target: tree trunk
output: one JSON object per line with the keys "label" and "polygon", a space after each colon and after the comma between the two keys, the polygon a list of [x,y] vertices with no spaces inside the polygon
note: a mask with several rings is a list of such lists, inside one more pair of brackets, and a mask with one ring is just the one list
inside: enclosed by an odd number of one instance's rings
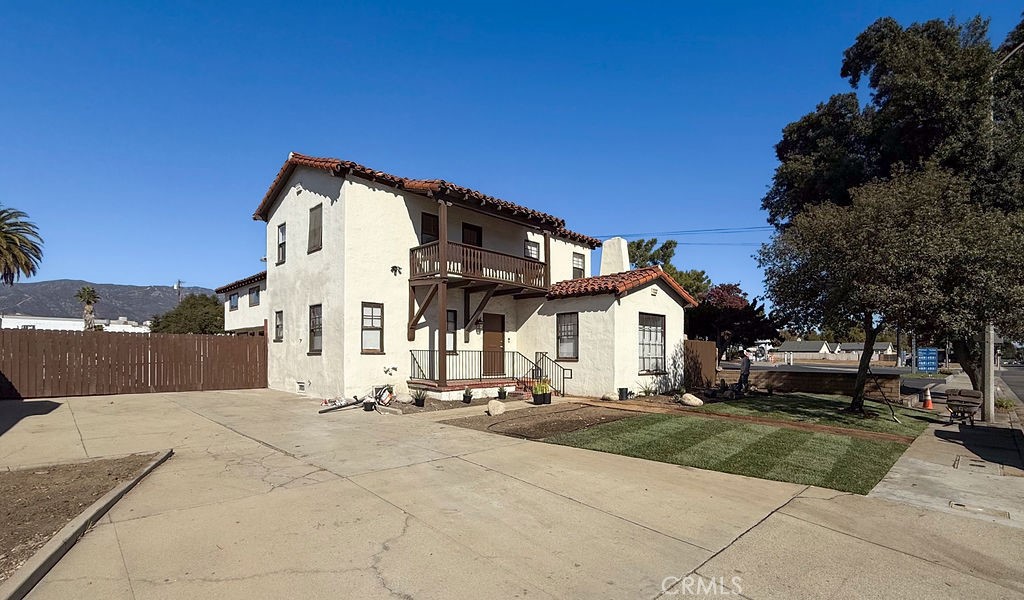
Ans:
{"label": "tree trunk", "polygon": [[865,339],[861,357],[859,361],[857,375],[851,403],[849,409],[850,412],[864,412],[864,391],[873,354],[873,347],[882,325],[875,327],[873,323],[873,315],[866,315],[863,327],[865,334]]}
{"label": "tree trunk", "polygon": [[92,331],[94,328],[94,310],[92,305],[86,304],[83,311],[84,327],[84,331]]}
{"label": "tree trunk", "polygon": [[983,362],[983,349],[981,344],[970,338],[957,338],[952,340],[951,345],[957,357],[957,361],[963,369],[970,379],[973,389],[978,390],[982,390],[983,378],[982,370]]}

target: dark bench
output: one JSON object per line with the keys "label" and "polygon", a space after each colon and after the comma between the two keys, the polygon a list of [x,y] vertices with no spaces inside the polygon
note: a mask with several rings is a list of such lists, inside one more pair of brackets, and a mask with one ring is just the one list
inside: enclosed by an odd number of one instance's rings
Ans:
{"label": "dark bench", "polygon": [[982,392],[971,389],[963,389],[954,388],[946,390],[946,404],[950,414],[949,419],[949,423],[968,421],[974,427],[974,416],[981,408],[983,401],[983,396]]}

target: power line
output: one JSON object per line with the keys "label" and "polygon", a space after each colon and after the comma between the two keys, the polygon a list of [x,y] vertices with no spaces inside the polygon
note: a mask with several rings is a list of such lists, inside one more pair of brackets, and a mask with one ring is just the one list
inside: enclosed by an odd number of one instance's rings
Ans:
{"label": "power line", "polygon": [[740,227],[712,228],[670,231],[630,233],[621,233],[595,236],[599,238],[620,237],[626,238],[631,237],[657,236],[670,237],[689,235],[714,234],[726,234],[745,233],[774,230],[773,226],[752,226],[750,227]]}

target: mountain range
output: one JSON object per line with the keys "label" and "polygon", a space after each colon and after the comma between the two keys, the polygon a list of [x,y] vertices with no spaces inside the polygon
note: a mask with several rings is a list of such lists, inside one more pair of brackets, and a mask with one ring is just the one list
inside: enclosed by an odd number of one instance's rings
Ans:
{"label": "mountain range", "polygon": [[[18,313],[36,316],[70,317],[82,315],[82,305],[74,297],[77,291],[84,286],[91,286],[97,290],[101,300],[95,305],[95,318],[114,319],[124,316],[131,320],[142,322],[150,319],[155,315],[162,314],[175,307],[178,300],[178,291],[171,286],[143,286],[112,284],[101,284],[78,280],[62,279],[27,283],[16,283],[11,287],[0,285],[0,314]],[[214,294],[213,290],[200,287],[182,287],[181,297],[191,294]]]}

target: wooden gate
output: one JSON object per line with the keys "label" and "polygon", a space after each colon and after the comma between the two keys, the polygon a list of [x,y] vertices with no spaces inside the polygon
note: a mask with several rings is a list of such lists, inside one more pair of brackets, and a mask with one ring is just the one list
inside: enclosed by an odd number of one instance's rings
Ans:
{"label": "wooden gate", "polygon": [[262,336],[229,336],[119,333],[0,329],[0,398],[5,399],[256,388],[267,387],[267,353],[266,338]]}

